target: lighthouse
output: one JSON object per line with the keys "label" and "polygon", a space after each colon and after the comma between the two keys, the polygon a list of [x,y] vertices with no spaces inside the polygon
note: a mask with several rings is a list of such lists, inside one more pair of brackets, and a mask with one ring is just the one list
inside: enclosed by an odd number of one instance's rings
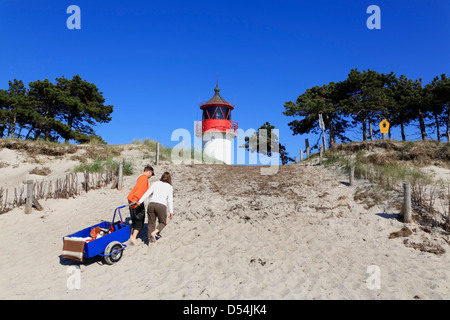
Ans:
{"label": "lighthouse", "polygon": [[202,144],[203,154],[228,164],[232,164],[232,146],[233,139],[237,136],[238,126],[236,122],[231,120],[231,112],[235,107],[222,98],[219,94],[220,90],[217,83],[213,97],[206,102],[200,104],[200,108],[202,111],[202,120],[196,122],[195,126],[196,136],[202,138]]}

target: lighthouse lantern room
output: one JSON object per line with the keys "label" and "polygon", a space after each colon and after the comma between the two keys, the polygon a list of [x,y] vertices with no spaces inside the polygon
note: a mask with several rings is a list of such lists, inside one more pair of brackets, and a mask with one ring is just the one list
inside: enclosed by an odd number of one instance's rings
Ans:
{"label": "lighthouse lantern room", "polygon": [[223,162],[230,165],[232,161],[232,144],[233,140],[237,135],[238,126],[236,122],[231,120],[231,112],[234,108],[234,104],[233,106],[219,95],[220,90],[218,84],[214,90],[215,92],[213,97],[206,102],[200,104],[200,108],[202,111],[202,121],[196,121],[195,128],[196,136],[201,137],[202,141],[203,154]]}

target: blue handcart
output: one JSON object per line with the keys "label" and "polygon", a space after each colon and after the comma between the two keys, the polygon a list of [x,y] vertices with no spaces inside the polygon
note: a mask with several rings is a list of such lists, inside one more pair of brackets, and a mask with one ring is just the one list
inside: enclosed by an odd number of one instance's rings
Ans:
{"label": "blue handcart", "polygon": [[[63,238],[63,242],[67,239],[69,241],[74,238],[79,239],[90,237],[92,230],[98,227],[102,230],[107,230],[110,232],[100,237],[98,237],[93,240],[84,243],[84,247],[83,254],[79,256],[67,254],[64,250],[65,246],[67,250],[66,242],[63,244],[63,258],[81,261],[85,258],[92,258],[98,256],[102,256],[107,264],[111,265],[119,261],[123,255],[123,250],[128,246],[124,244],[130,237],[130,227],[124,224],[121,215],[120,210],[132,204],[121,206],[115,209],[112,222],[104,221],[98,224],[89,227],[67,236]],[[116,221],[115,220],[117,212],[120,220]]]}

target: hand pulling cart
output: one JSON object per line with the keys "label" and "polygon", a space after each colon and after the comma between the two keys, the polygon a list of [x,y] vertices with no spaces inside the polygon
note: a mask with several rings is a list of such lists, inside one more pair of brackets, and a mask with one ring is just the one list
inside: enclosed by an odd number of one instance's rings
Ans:
{"label": "hand pulling cart", "polygon": [[[124,224],[119,210],[133,204],[121,206],[115,209],[112,222],[104,221],[98,224],[89,227],[67,236],[63,238],[63,252],[62,257],[68,259],[83,262],[83,258],[92,258],[98,256],[102,256],[107,264],[111,265],[119,261],[123,255],[123,250],[128,246],[124,244],[130,237],[130,227]],[[117,212],[120,220],[116,221],[115,220]],[[95,234],[98,229],[100,233]],[[93,232],[95,236],[92,237]]]}

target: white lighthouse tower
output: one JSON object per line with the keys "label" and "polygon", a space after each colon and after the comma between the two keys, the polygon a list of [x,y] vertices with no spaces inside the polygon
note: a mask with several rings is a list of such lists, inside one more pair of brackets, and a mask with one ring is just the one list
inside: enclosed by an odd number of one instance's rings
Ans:
{"label": "white lighthouse tower", "polygon": [[196,121],[195,130],[197,136],[202,138],[202,144],[203,154],[228,164],[232,164],[232,141],[237,135],[238,126],[236,122],[231,120],[231,112],[235,107],[222,98],[219,93],[220,90],[218,86],[214,89],[215,93],[213,97],[205,103],[200,103],[200,108],[203,112],[201,121]]}

